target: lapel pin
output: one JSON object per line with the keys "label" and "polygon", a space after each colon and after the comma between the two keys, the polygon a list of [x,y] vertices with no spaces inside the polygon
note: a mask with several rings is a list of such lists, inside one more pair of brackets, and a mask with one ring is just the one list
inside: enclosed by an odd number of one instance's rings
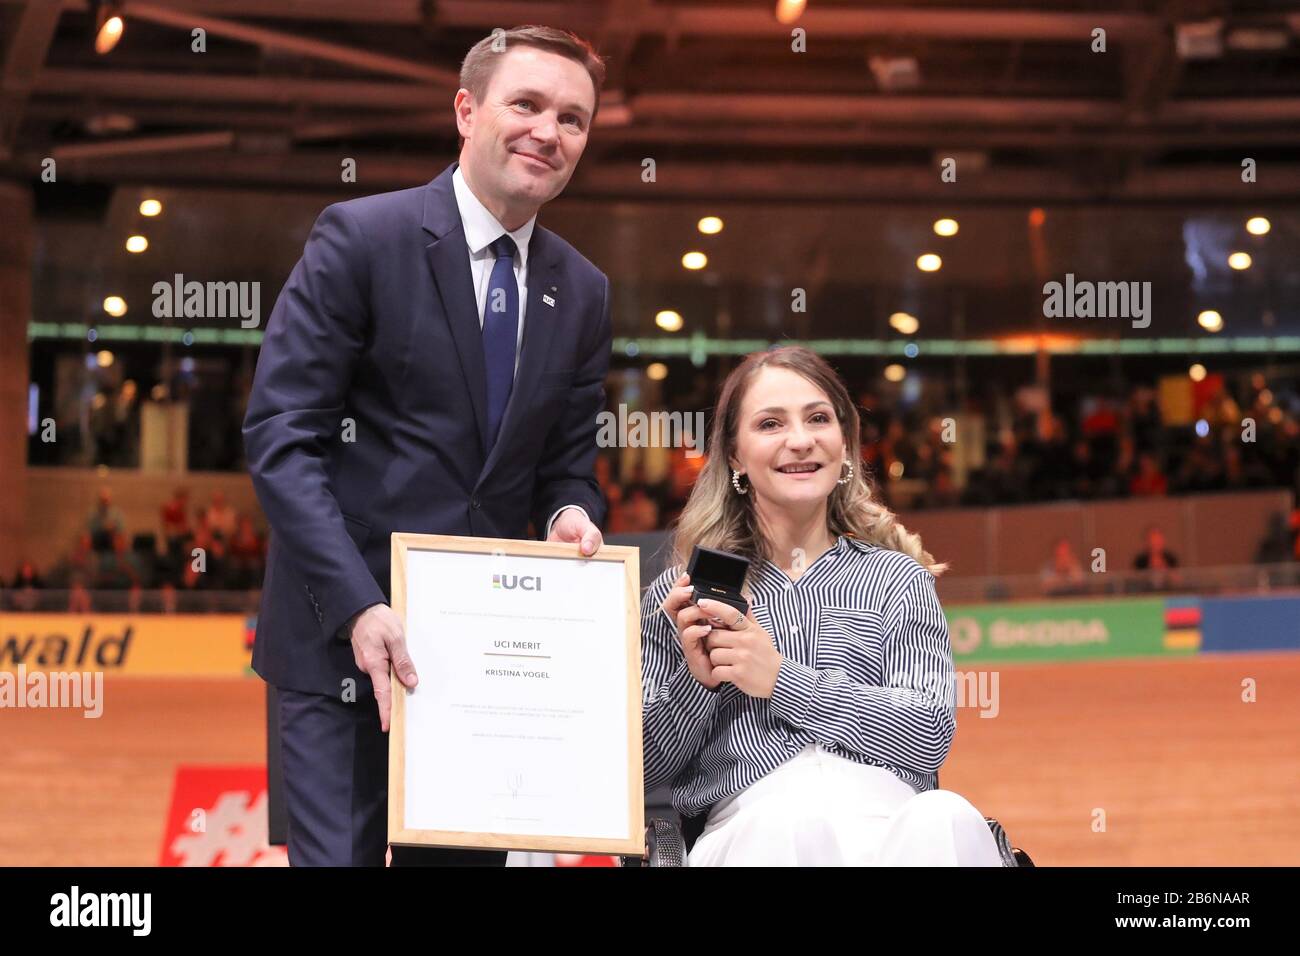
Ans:
{"label": "lapel pin", "polygon": [[554,308],[555,302],[554,298],[547,294],[543,294],[542,301],[547,305]]}

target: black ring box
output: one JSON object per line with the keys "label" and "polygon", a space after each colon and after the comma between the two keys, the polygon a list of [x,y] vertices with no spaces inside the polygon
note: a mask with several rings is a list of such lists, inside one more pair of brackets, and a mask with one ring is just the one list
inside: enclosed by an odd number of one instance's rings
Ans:
{"label": "black ring box", "polygon": [[743,615],[748,614],[749,606],[741,592],[750,563],[744,558],[728,552],[700,547],[695,545],[687,569],[692,587],[691,603],[697,604],[700,598],[715,600],[735,608]]}

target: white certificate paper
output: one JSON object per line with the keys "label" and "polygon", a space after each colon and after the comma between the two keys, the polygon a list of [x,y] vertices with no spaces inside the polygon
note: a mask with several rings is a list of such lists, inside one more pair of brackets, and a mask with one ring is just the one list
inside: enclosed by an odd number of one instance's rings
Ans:
{"label": "white certificate paper", "polygon": [[641,780],[640,727],[629,733],[629,667],[634,668],[639,689],[639,659],[629,660],[627,574],[623,561],[416,549],[405,551],[405,625],[408,647],[421,682],[404,696],[402,830],[465,834],[465,845],[509,845],[513,849],[553,848],[550,838],[584,842],[597,849],[606,841],[641,841],[641,833],[629,833],[631,800],[639,806],[643,795],[630,789]]}

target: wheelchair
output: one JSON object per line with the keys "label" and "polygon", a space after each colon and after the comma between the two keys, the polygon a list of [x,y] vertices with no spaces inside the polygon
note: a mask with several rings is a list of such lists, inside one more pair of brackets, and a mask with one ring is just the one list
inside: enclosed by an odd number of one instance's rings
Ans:
{"label": "wheelchair", "polygon": [[[646,852],[644,856],[621,857],[621,865],[627,867],[681,867],[686,865],[686,857],[695,841],[703,832],[707,815],[679,818],[668,804],[666,791],[661,790],[647,797],[647,809],[650,813],[646,828]],[[1028,853],[1012,844],[1004,829],[994,817],[984,817],[996,844],[1004,867],[1031,867],[1035,865]]]}

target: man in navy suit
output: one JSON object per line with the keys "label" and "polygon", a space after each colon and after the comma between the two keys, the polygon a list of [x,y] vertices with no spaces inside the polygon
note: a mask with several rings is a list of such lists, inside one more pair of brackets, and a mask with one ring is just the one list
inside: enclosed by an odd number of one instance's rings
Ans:
{"label": "man in navy suit", "polygon": [[[292,865],[383,865],[387,841],[387,745],[393,670],[408,689],[418,684],[399,620],[389,605],[391,531],[523,538],[529,527],[592,555],[600,546],[605,504],[592,472],[611,345],[610,288],[606,277],[566,242],[534,222],[540,207],[563,191],[584,151],[605,70],[589,43],[546,27],[523,27],[486,37],[466,55],[453,107],[462,141],[459,161],[423,187],[333,204],[320,215],[271,315],[262,345],[244,427],[249,470],[272,533],[253,659],[254,669],[278,690]],[[501,864],[506,854],[393,847],[393,864]]]}

